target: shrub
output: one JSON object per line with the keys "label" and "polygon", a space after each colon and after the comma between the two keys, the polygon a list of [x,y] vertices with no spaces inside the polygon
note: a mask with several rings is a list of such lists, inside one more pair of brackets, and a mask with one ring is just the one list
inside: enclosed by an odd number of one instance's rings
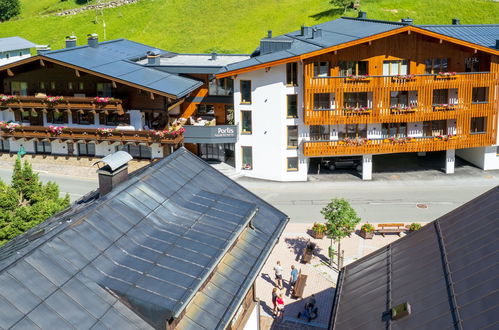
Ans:
{"label": "shrub", "polygon": [[323,233],[325,232],[327,228],[325,224],[319,223],[315,222],[312,228],[312,232],[313,231],[317,233]]}
{"label": "shrub", "polygon": [[371,224],[367,223],[365,223],[365,224],[361,226],[361,231],[366,232],[364,233],[369,233],[374,232],[375,228]]}
{"label": "shrub", "polygon": [[421,224],[417,223],[412,223],[409,228],[410,231],[415,231],[420,229],[421,228]]}
{"label": "shrub", "polygon": [[10,19],[20,14],[20,4],[19,0],[0,0],[0,22],[9,20]]}

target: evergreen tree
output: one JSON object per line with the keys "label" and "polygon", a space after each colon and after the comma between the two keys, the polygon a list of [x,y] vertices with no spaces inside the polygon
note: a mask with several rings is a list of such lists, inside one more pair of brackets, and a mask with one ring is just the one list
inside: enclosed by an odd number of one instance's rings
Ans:
{"label": "evergreen tree", "polygon": [[20,14],[20,9],[21,9],[19,0],[0,0],[0,22],[9,20],[10,19]]}

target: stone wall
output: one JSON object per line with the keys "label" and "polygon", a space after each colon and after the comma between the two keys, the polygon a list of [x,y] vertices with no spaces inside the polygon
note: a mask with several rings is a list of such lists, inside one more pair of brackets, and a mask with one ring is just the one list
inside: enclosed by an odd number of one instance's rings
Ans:
{"label": "stone wall", "polygon": [[75,15],[82,12],[90,10],[94,10],[112,8],[120,7],[121,6],[136,3],[140,1],[141,0],[114,0],[116,1],[112,1],[81,7],[72,9],[60,12],[54,15],[58,16]]}

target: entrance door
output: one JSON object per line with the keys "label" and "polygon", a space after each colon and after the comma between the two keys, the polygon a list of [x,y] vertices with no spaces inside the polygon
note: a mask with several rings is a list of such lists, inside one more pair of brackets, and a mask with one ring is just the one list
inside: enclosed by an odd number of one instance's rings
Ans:
{"label": "entrance door", "polygon": [[13,95],[26,96],[28,95],[28,86],[27,82],[20,82],[14,81],[12,82],[11,83],[11,92]]}
{"label": "entrance door", "polygon": [[205,160],[210,161],[215,161],[224,162],[233,167],[235,163],[234,158],[234,144],[199,144],[199,157]]}

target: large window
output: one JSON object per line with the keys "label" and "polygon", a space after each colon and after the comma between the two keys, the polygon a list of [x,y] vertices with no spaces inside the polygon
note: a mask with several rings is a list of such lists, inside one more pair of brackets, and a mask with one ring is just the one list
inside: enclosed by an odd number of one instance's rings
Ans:
{"label": "large window", "polygon": [[329,93],[317,93],[315,94],[314,95],[314,110],[324,110],[331,109],[331,94]]}
{"label": "large window", "polygon": [[409,61],[407,60],[391,60],[389,61],[383,61],[383,75],[387,76],[398,75],[405,75],[409,74]]}
{"label": "large window", "polygon": [[241,97],[241,103],[245,103],[247,104],[251,103],[251,81],[249,80],[242,80],[240,81]]}
{"label": "large window", "polygon": [[97,96],[102,97],[109,97],[113,96],[112,89],[112,84],[110,83],[97,83],[96,88],[97,92]]}
{"label": "large window", "polygon": [[210,81],[209,82],[209,95],[211,95],[228,96],[233,95],[233,79],[229,78],[223,78],[219,79],[214,79]]}
{"label": "large window", "polygon": [[47,122],[57,124],[64,124],[68,123],[68,115],[66,111],[60,112],[51,111],[49,110],[47,114]]}
{"label": "large window", "polygon": [[286,66],[286,85],[291,86],[297,86],[298,84],[297,67],[297,63],[295,62],[291,63],[288,63]]}
{"label": "large window", "polygon": [[428,74],[436,74],[440,72],[448,72],[449,67],[447,58],[436,58],[432,59],[429,59],[425,60],[425,73]]}
{"label": "large window", "polygon": [[93,143],[79,143],[77,144],[78,150],[78,155],[81,156],[91,156],[91,157],[95,156],[95,144]]}
{"label": "large window", "polygon": [[130,123],[129,114],[126,114],[120,115],[116,113],[111,113],[107,115],[104,115],[100,118],[104,120],[104,122],[100,122],[101,125],[113,126],[124,125],[130,125]]}
{"label": "large window", "polygon": [[472,89],[472,103],[487,103],[488,101],[488,87],[476,87]]}
{"label": "large window", "polygon": [[249,170],[253,169],[252,154],[252,147],[250,146],[243,146],[241,147],[242,151],[242,169]]}
{"label": "large window", "polygon": [[10,144],[9,139],[4,139],[0,140],[0,151],[7,152],[11,151],[10,150]]}
{"label": "large window", "polygon": [[127,144],[128,145],[119,146],[118,145],[117,150],[122,150],[127,152],[134,158],[140,158],[151,159],[152,157],[152,152],[151,148],[145,145],[141,145]]}
{"label": "large window", "polygon": [[465,72],[479,72],[480,67],[479,58],[473,57],[469,58],[466,58],[465,61]]}
{"label": "large window", "polygon": [[368,93],[366,92],[356,92],[352,93],[344,93],[344,107],[347,108],[351,107],[356,108],[369,107],[368,100]]}
{"label": "large window", "polygon": [[339,75],[341,76],[358,75],[368,75],[368,61],[342,61],[340,62],[339,63]]}
{"label": "large window", "polygon": [[433,136],[446,135],[448,131],[447,130],[447,124],[446,120],[437,120],[435,121],[424,121],[423,124],[423,135],[428,137]]}
{"label": "large window", "polygon": [[485,133],[486,131],[486,117],[472,117],[471,120],[471,124],[470,131],[472,134]]}
{"label": "large window", "polygon": [[383,138],[394,137],[406,137],[407,135],[407,123],[383,123],[382,126],[382,136]]}
{"label": "large window", "polygon": [[36,153],[45,154],[49,154],[52,152],[51,147],[51,142],[47,141],[36,141],[35,144],[35,151]]}
{"label": "large window", "polygon": [[292,95],[287,95],[287,117],[292,118],[296,118],[298,117],[297,106],[297,97],[299,97],[295,94],[290,94]]}
{"label": "large window", "polygon": [[197,115],[202,116],[200,115],[207,116],[214,116],[215,114],[215,106],[211,104],[198,104],[197,107]]}
{"label": "large window", "polygon": [[242,123],[241,128],[241,132],[244,134],[251,134],[252,132],[252,120],[251,111],[241,111],[241,121]]}
{"label": "large window", "polygon": [[288,157],[287,160],[287,171],[298,171],[298,157]]}
{"label": "large window", "polygon": [[294,125],[292,126],[287,126],[287,147],[290,148],[297,148],[298,146],[298,126]]}
{"label": "large window", "polygon": [[311,125],[310,128],[310,140],[330,140],[330,126],[324,125]]}
{"label": "large window", "polygon": [[21,96],[27,96],[28,94],[28,83],[26,82],[12,81],[11,84],[11,94]]}
{"label": "large window", "polygon": [[30,123],[30,125],[38,126],[42,126],[43,124],[43,117],[41,112],[33,111],[21,111],[21,121],[26,123]]}
{"label": "large window", "polygon": [[339,128],[339,130],[338,135],[339,139],[350,138],[367,138],[367,124],[348,124],[344,126]]}
{"label": "large window", "polygon": [[435,89],[437,90],[433,90],[433,105],[446,104],[450,103],[449,102],[449,90],[447,89]]}
{"label": "large window", "polygon": [[315,62],[314,65],[314,76],[317,77],[324,77],[329,76],[329,63],[327,62]]}
{"label": "large window", "polygon": [[[89,125],[93,125],[95,122],[95,118],[93,113],[89,111],[84,111],[82,112],[77,112],[72,114],[74,114],[73,119],[73,123],[76,124]],[[76,122],[75,120],[76,118]]]}

